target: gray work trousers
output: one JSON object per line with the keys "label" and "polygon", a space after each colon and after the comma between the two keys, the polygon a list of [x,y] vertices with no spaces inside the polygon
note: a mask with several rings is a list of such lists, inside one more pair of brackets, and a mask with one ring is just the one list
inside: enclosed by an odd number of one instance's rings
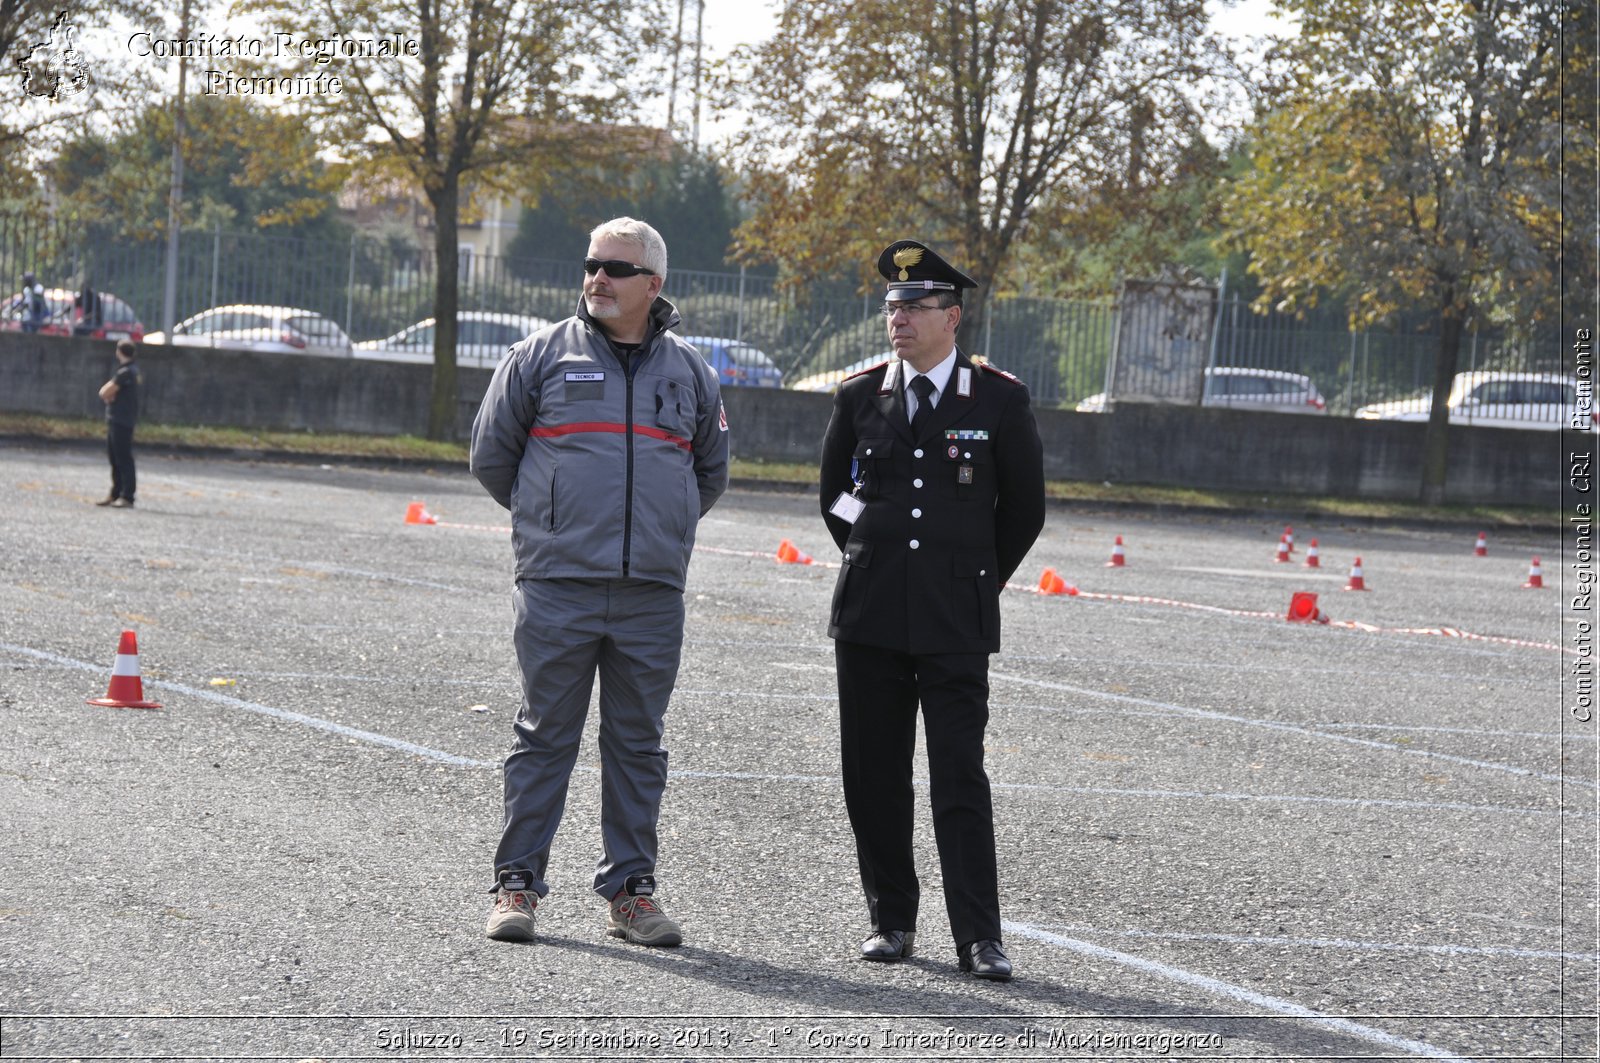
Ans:
{"label": "gray work trousers", "polygon": [[494,870],[526,869],[539,896],[549,893],[545,875],[551,846],[563,813],[570,778],[579,751],[595,676],[600,675],[601,853],[594,880],[594,890],[608,901],[623,889],[628,877],[653,874],[657,856],[657,820],[668,771],[668,753],[662,746],[665,713],[679,668],[684,620],[683,592],[658,581],[631,579],[519,580],[515,593],[516,621],[514,640],[523,680],[523,704],[514,725],[514,746],[505,763],[505,818]]}

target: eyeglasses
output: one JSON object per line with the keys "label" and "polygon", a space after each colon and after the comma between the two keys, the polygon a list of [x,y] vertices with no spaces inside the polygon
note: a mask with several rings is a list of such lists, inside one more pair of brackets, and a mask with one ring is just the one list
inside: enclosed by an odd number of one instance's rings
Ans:
{"label": "eyeglasses", "polygon": [[919,312],[926,311],[942,310],[947,308],[942,306],[916,303],[897,302],[882,304],[879,309],[884,318],[891,318],[898,312],[903,310],[913,317]]}
{"label": "eyeglasses", "polygon": [[609,277],[615,279],[626,278],[641,274],[654,276],[656,272],[648,268],[621,260],[601,260],[587,257],[584,262],[584,270],[587,275],[594,275],[603,269]]}

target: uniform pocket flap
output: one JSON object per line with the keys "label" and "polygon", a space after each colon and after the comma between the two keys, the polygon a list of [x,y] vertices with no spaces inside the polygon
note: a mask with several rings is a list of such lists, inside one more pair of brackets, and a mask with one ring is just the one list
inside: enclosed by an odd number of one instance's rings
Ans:
{"label": "uniform pocket flap", "polygon": [[847,542],[842,559],[845,564],[855,567],[868,568],[872,551],[872,544],[866,541],[852,538]]}
{"label": "uniform pocket flap", "polygon": [[997,565],[994,556],[970,555],[957,555],[953,560],[953,576],[959,578],[979,578],[997,575]]}
{"label": "uniform pocket flap", "polygon": [[886,437],[879,438],[864,438],[859,440],[853,456],[857,459],[881,460],[891,456],[893,442],[892,438]]}
{"label": "uniform pocket flap", "polygon": [[989,444],[988,440],[972,440],[944,439],[943,452],[947,460],[971,464],[988,464],[990,457]]}

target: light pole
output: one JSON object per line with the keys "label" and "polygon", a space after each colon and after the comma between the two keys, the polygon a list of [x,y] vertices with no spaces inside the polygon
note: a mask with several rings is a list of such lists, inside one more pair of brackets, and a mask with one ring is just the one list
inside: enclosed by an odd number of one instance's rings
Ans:
{"label": "light pole", "polygon": [[[183,190],[183,166],[182,143],[185,135],[184,114],[187,60],[185,50],[180,53],[178,91],[175,106],[174,135],[171,166],[171,187],[169,197],[169,209],[163,307],[163,325],[169,345],[173,342],[173,330],[176,323],[176,294],[179,242],[179,227]],[[189,36],[190,14],[190,0],[183,0],[180,19],[179,39],[187,41]]]}

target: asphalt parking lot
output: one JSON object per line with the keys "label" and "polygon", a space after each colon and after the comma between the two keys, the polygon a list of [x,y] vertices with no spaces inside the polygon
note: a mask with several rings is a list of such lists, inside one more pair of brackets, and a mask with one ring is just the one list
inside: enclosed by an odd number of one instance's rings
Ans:
{"label": "asphalt parking lot", "polygon": [[[588,890],[599,839],[594,721],[575,776],[532,946],[482,937],[500,808],[499,768],[517,706],[506,516],[465,473],[140,456],[138,508],[104,511],[105,458],[78,448],[0,446],[0,811],[0,1056],[11,1058],[1123,1059],[1595,1058],[1596,732],[1569,722],[1560,693],[1571,619],[1560,603],[1557,533],[1496,534],[1482,559],[1458,530],[1330,525],[1298,528],[1294,562],[1273,562],[1281,520],[1056,509],[1003,605],[1005,651],[994,660],[987,767],[994,782],[1006,938],[1019,978],[999,986],[957,974],[925,805],[918,827],[924,899],[917,957],[890,967],[852,959],[867,924],[839,785],[831,644],[825,630],[835,555],[809,494],[732,491],[703,522],[690,580],[684,663],[667,726],[672,776],[662,816],[662,900],[687,933],[683,948],[649,951],[604,937],[604,905]],[[122,629],[137,630],[145,691],[161,710],[99,709]],[[1282,617],[1293,591],[1316,592],[1331,625],[1288,624]],[[1030,590],[1047,565],[1085,593],[1045,597]],[[781,566],[772,555],[785,537],[820,563]],[[1342,591],[1357,554],[1369,592]],[[1105,568],[1114,535],[1126,542],[1127,567]],[[1549,588],[1521,587],[1538,553]],[[442,523],[404,524],[415,499]],[[1321,569],[1300,563],[1310,537],[1319,539]]]}

